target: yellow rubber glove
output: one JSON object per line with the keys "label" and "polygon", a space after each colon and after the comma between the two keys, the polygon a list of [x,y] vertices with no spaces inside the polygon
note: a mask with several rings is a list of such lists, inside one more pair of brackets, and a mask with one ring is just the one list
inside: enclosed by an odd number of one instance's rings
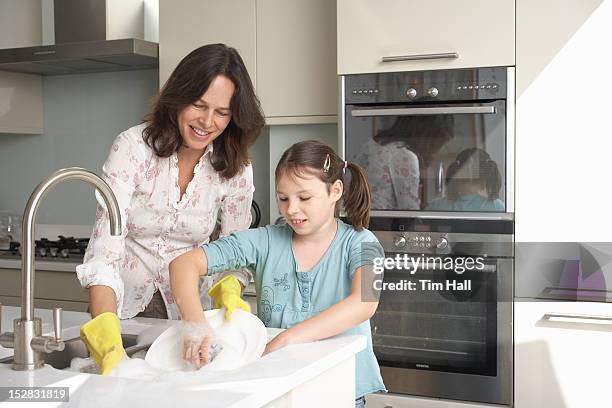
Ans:
{"label": "yellow rubber glove", "polygon": [[240,297],[241,293],[241,286],[236,277],[232,275],[228,275],[223,278],[213,285],[208,292],[215,302],[215,308],[225,307],[226,310],[225,315],[225,319],[230,322],[231,316],[236,308],[241,309],[250,313],[250,305]]}
{"label": "yellow rubber glove", "polygon": [[80,336],[94,359],[101,369],[101,374],[106,375],[117,366],[120,361],[126,357],[122,342],[120,328],[120,323],[117,315],[111,312],[107,312],[99,315],[82,326],[80,330]]}

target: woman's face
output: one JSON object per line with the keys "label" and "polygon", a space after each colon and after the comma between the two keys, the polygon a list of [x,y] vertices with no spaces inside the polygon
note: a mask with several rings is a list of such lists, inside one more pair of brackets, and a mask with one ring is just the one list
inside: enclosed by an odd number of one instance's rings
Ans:
{"label": "woman's face", "polygon": [[230,122],[232,115],[230,108],[230,102],[234,93],[235,87],[232,81],[225,76],[219,74],[211,83],[205,93],[201,96],[199,100],[184,108],[178,115],[178,125],[184,144],[189,148],[204,151],[207,146],[223,132]]}

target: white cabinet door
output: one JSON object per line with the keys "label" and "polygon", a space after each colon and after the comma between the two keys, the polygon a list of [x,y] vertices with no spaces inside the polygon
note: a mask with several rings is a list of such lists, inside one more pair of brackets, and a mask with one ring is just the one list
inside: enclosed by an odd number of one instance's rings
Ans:
{"label": "white cabinet door", "polygon": [[517,301],[515,305],[515,408],[562,407],[566,408],[607,407],[611,405],[610,383],[610,369],[612,362],[612,304],[579,302],[551,302]]}
{"label": "white cabinet door", "polygon": [[194,49],[210,43],[224,43],[238,50],[246,66],[254,85],[256,80],[255,52],[256,48],[255,27],[255,2],[251,0],[234,0],[230,1],[222,0],[182,0],[178,2],[171,0],[160,0],[159,19],[159,56],[160,88],[164,84],[173,70],[181,59]]}
{"label": "white cabinet door", "polygon": [[336,50],[335,44],[336,32],[336,11],[335,2],[328,0],[257,0],[257,89],[262,106],[269,123],[279,122],[288,117],[295,117],[290,123],[302,122],[299,117],[311,116],[336,116],[337,110]]}
{"label": "white cabinet door", "polygon": [[43,133],[43,107],[42,84],[42,76],[8,72],[0,72],[0,133],[33,134],[39,134]]}
{"label": "white cabinet door", "polygon": [[609,204],[612,200],[612,191],[609,187],[609,167],[612,144],[610,125],[612,82],[608,80],[612,58],[605,45],[612,36],[612,1],[590,0],[575,1],[565,0],[517,0],[516,113],[516,241],[609,242],[612,221]]}
{"label": "white cabinet door", "polygon": [[[515,13],[514,0],[377,0],[337,0],[338,14],[338,74],[386,72],[489,66],[514,66],[514,55]],[[382,57],[410,56],[442,53],[458,53],[458,58],[423,59],[389,62],[382,62]]]}

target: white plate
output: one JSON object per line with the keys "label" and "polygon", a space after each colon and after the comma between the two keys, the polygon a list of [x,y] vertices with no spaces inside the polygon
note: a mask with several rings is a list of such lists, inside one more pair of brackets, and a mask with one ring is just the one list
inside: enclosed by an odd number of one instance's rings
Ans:
{"label": "white plate", "polygon": [[[224,321],[224,309],[213,309],[205,312],[206,318],[214,330],[217,341],[223,346],[223,350],[214,358],[212,362],[202,367],[199,371],[219,371],[232,370],[243,366],[259,358],[264,351],[267,341],[266,329],[262,322],[253,314],[240,310],[233,311],[231,322]],[[189,371],[193,368],[181,358],[183,344],[179,325],[173,325],[161,334],[153,343],[146,354],[145,359],[149,364],[155,368],[166,371]]]}

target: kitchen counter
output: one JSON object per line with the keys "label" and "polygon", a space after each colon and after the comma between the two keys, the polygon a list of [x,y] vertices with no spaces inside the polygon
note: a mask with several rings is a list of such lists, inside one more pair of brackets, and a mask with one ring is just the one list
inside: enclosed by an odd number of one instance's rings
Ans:
{"label": "kitchen counter", "polygon": [[[66,403],[54,403],[54,406],[78,407],[103,406],[132,407],[136,404],[151,406],[184,406],[229,407],[233,408],[270,406],[279,407],[308,406],[354,406],[354,355],[367,346],[365,336],[338,336],[333,338],[312,343],[291,345],[268,355],[238,370],[225,373],[217,378],[197,381],[196,376],[188,380],[181,376],[181,381],[148,381],[111,377],[57,370],[49,366],[33,372],[20,372],[12,370],[8,364],[0,364],[0,385],[5,386],[67,386],[70,390],[70,400]],[[88,314],[79,312],[65,312],[63,338],[68,339],[78,336],[79,326],[90,318]],[[152,325],[169,323],[163,320],[140,318],[121,321],[123,333],[137,334]],[[20,309],[16,307],[4,307],[2,321],[3,330],[12,330],[12,319],[20,315]],[[52,329],[51,311],[36,309],[35,315],[43,319],[43,332],[50,334]],[[0,348],[0,358],[13,354],[11,349]],[[267,329],[269,339],[279,333],[280,329]]]}

